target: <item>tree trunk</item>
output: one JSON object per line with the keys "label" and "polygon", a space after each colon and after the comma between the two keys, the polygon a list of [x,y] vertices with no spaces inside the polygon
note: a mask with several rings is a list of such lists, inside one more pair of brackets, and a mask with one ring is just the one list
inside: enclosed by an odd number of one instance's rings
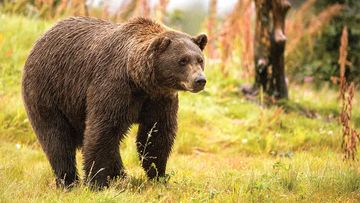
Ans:
{"label": "tree trunk", "polygon": [[272,80],[275,84],[270,85],[274,88],[270,89],[269,93],[279,99],[288,99],[288,91],[286,82],[284,58],[284,54],[286,42],[285,29],[285,18],[287,13],[290,8],[290,3],[286,0],[272,0],[273,27],[271,39],[270,59],[272,67]]}
{"label": "tree trunk", "polygon": [[285,30],[285,18],[287,13],[290,8],[290,3],[286,0],[255,0],[256,12],[255,42],[254,44],[255,54],[254,58],[255,62],[255,82],[252,88],[243,88],[243,92],[246,94],[256,95],[260,87],[266,93],[271,96],[273,96],[277,99],[288,99],[288,91],[285,76],[284,57],[284,53],[286,41]]}

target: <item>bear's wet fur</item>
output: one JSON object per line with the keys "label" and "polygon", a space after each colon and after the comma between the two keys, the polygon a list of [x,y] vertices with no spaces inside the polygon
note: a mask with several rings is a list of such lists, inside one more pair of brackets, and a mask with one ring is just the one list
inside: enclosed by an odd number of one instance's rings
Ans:
{"label": "bear's wet fur", "polygon": [[166,165],[176,134],[177,126],[178,90],[197,92],[203,89],[206,81],[203,75],[204,64],[202,51],[207,43],[207,38],[204,34],[194,37],[167,27],[146,18],[136,18],[122,24],[117,24],[97,19],[85,17],[74,17],[59,22],[42,36],[35,44],[25,64],[22,85],[23,99],[30,122],[55,174],[57,186],[69,187],[78,181],[75,156],[77,148],[82,148],[85,180],[96,186],[107,186],[109,179],[126,176],[119,152],[119,144],[132,124],[138,123],[139,127],[137,135],[136,144],[141,164],[149,178],[165,176]]}

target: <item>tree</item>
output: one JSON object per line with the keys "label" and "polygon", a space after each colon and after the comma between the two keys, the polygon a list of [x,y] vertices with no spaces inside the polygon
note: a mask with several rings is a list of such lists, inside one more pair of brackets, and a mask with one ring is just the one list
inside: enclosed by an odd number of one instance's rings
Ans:
{"label": "tree", "polygon": [[284,56],[284,52],[286,43],[285,28],[285,18],[287,13],[291,6],[288,0],[255,0],[256,12],[255,40],[254,47],[255,53],[254,57],[255,63],[255,80],[254,85],[250,88],[243,87],[243,91],[245,94],[256,95],[260,88],[269,95],[273,96],[277,99],[288,99],[288,92],[285,77]]}

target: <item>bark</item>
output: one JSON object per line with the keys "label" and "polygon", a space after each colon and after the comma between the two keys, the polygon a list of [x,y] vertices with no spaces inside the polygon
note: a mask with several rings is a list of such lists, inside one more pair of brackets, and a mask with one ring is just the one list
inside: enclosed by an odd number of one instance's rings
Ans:
{"label": "bark", "polygon": [[273,27],[271,39],[270,59],[272,67],[272,78],[270,87],[269,92],[276,98],[282,99],[283,98],[288,99],[288,91],[286,82],[284,58],[284,54],[286,42],[285,29],[285,18],[287,13],[290,8],[290,3],[286,0],[272,0]]}

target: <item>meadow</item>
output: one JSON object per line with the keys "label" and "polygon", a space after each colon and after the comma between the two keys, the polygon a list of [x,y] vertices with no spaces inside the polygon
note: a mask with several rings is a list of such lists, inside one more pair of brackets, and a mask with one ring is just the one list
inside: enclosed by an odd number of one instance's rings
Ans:
{"label": "meadow", "polygon": [[[92,191],[85,185],[79,185],[68,191],[57,189],[50,166],[38,143],[29,123],[22,103],[20,86],[23,65],[33,44],[55,21],[0,14],[0,202],[360,202],[360,165],[358,161],[343,161],[341,126],[338,117],[340,108],[338,91],[325,85],[319,88],[315,88],[309,84],[301,85],[289,83],[290,100],[281,106],[264,104],[261,98],[256,101],[248,101],[242,95],[239,89],[241,84],[252,81],[248,78],[242,78],[240,70],[235,67],[228,67],[229,75],[225,78],[220,72],[220,62],[208,60],[206,70],[208,81],[206,90],[198,94],[180,93],[179,128],[176,142],[168,164],[167,179],[159,182],[147,180],[138,160],[135,147],[135,134],[137,126],[133,127],[127,137],[121,144],[121,152],[129,178],[112,182],[110,188],[99,192]],[[360,110],[358,106],[360,92],[355,92],[353,118],[355,127],[360,128]],[[78,150],[78,169],[81,169],[81,154]]]}

